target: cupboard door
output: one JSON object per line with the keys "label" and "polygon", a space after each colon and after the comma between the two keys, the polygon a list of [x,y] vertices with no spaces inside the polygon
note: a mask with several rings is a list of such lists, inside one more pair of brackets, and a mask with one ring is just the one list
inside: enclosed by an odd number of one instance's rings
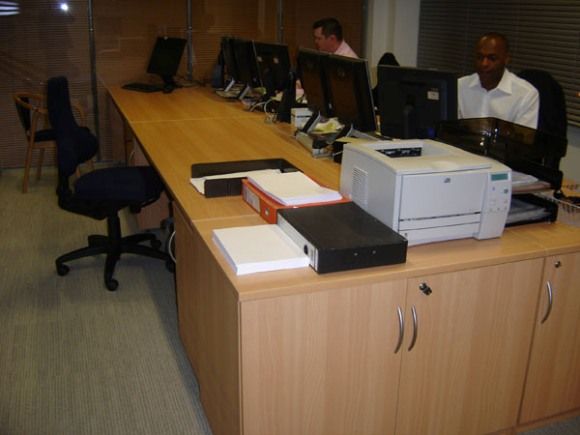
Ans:
{"label": "cupboard door", "polygon": [[240,433],[240,422],[239,335],[238,303],[232,285],[200,236],[179,206],[175,208],[176,287],[180,338],[198,380],[200,399],[214,435],[228,435]]}
{"label": "cupboard door", "polygon": [[529,369],[520,421],[526,423],[561,413],[580,407],[580,253],[547,257],[545,265],[543,287],[541,292]]}
{"label": "cupboard door", "polygon": [[401,352],[394,353],[399,337],[399,324],[398,309],[404,311],[405,280],[367,285],[268,299],[242,302],[242,393],[244,434],[283,435],[309,434],[348,435],[394,434]]}
{"label": "cupboard door", "polygon": [[415,310],[417,319],[416,340],[413,347],[409,350],[414,334],[407,328],[405,352],[403,356],[399,405],[396,433],[400,435],[430,434],[463,435],[488,433],[515,426],[523,389],[525,373],[531,340],[538,290],[540,282],[543,258],[412,279],[408,281],[407,314]]}

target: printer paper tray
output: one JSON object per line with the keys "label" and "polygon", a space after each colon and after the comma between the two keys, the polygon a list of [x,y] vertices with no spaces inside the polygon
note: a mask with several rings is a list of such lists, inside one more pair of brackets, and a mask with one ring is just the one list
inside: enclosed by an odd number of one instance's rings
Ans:
{"label": "printer paper tray", "polygon": [[474,237],[479,231],[479,223],[474,223],[468,224],[441,227],[417,229],[408,231],[400,230],[399,233],[407,239],[409,246],[417,245],[426,243],[442,241],[458,239]]}
{"label": "printer paper tray", "polygon": [[427,218],[411,220],[399,220],[399,232],[407,230],[438,229],[443,227],[470,224],[474,224],[479,225],[481,218],[481,213],[472,213],[472,214],[453,216]]}

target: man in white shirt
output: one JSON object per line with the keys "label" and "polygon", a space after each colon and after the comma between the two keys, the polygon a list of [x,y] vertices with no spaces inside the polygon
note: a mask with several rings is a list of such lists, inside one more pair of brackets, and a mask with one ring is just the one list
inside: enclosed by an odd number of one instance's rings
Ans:
{"label": "man in white shirt", "polygon": [[313,25],[313,30],[314,44],[318,50],[353,58],[359,58],[352,48],[343,39],[341,24],[334,18],[325,18],[315,22]]}
{"label": "man in white shirt", "polygon": [[487,33],[480,38],[476,46],[476,58],[475,63],[476,73],[462,77],[458,81],[458,115],[459,119],[466,118],[495,117],[504,120],[536,129],[538,123],[539,101],[539,94],[534,86],[509,71],[506,67],[510,59],[508,40],[504,35],[497,33]]}

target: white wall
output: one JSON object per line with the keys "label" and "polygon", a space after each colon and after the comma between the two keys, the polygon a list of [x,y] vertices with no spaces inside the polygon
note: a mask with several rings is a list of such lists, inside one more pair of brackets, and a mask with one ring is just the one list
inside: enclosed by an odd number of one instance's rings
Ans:
{"label": "white wall", "polygon": [[366,51],[365,55],[369,63],[373,84],[376,83],[376,66],[381,56],[386,52],[392,52],[400,64],[406,66],[416,66],[418,37],[420,0],[369,0],[368,5]]}
{"label": "white wall", "polygon": [[[418,33],[419,25],[420,0],[368,0],[367,32],[366,39],[366,51],[365,55],[369,62],[373,86],[376,82],[376,64],[384,52],[392,52],[402,66],[416,66],[417,62]],[[580,128],[568,127],[568,139],[569,143],[566,157],[562,161],[560,166],[566,178],[580,182]]]}

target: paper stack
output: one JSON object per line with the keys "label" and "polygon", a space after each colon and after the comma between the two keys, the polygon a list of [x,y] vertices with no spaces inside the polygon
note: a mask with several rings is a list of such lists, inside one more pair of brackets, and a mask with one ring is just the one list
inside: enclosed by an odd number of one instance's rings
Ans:
{"label": "paper stack", "polygon": [[248,176],[248,181],[280,203],[289,206],[295,206],[314,203],[322,203],[341,200],[343,198],[338,191],[326,188],[321,186],[301,172],[286,172],[288,173],[266,174],[252,174]]}
{"label": "paper stack", "polygon": [[226,228],[213,230],[213,240],[222,251],[238,276],[258,272],[306,267],[309,265],[309,257],[276,225],[266,224],[262,225]]}

